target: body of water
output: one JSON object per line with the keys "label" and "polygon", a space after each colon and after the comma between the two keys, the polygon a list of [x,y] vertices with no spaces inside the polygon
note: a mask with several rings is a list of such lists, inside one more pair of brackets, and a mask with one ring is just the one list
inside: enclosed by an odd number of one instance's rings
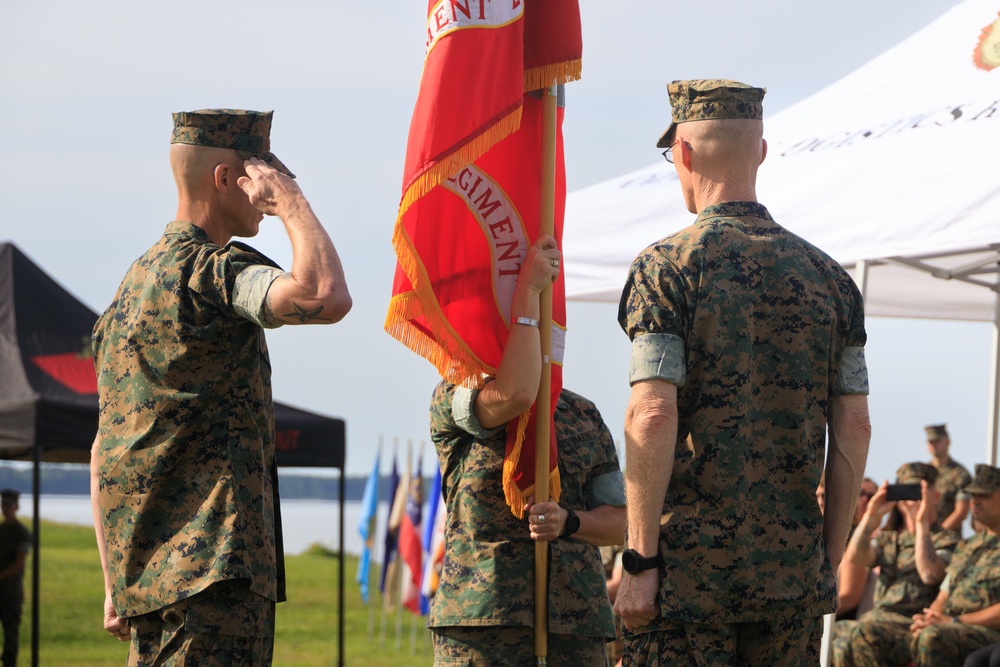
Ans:
{"label": "body of water", "polygon": [[[315,542],[331,549],[336,549],[339,529],[339,510],[337,501],[282,499],[281,510],[284,545],[286,554],[299,554]],[[89,496],[44,494],[40,497],[40,516],[44,519],[63,523],[93,526],[90,500]],[[362,542],[357,526],[361,516],[361,501],[347,501],[344,506],[345,523],[344,536],[344,553],[361,554]],[[19,517],[27,523],[32,518],[32,498],[30,494],[23,494],[20,499]],[[379,503],[377,520],[376,535],[383,536],[388,513],[387,502]],[[380,538],[376,540],[374,560],[381,562],[383,540]]]}

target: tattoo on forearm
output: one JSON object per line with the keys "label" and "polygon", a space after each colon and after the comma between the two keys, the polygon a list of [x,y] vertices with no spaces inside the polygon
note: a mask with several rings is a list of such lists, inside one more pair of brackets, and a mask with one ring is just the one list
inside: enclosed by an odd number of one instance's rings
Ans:
{"label": "tattoo on forearm", "polygon": [[304,324],[315,321],[332,321],[328,318],[319,316],[323,309],[322,305],[310,310],[303,307],[299,304],[294,302],[292,304],[294,311],[285,313],[281,317],[288,318],[298,319],[300,324]]}

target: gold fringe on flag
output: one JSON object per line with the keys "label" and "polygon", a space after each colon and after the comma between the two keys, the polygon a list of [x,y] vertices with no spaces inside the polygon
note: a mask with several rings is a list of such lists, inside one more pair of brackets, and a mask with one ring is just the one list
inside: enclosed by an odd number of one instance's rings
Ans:
{"label": "gold fringe on flag", "polygon": [[[384,327],[389,334],[434,365],[443,379],[456,384],[464,384],[472,388],[482,388],[484,375],[495,375],[496,369],[482,362],[455,333],[439,310],[433,317],[427,317],[428,331],[424,331],[412,325],[409,320],[423,313],[421,307],[429,302],[419,297],[419,290],[396,295],[391,298]],[[455,340],[461,347],[457,350],[446,350],[436,340]],[[401,265],[404,257],[412,259],[410,255],[398,254]],[[429,291],[429,286],[425,285],[425,289]]]}
{"label": "gold fringe on flag", "polygon": [[[530,409],[518,417],[516,441],[510,455],[505,458],[503,470],[502,483],[506,502],[514,515],[520,519],[524,517],[524,506],[529,496],[533,495],[535,488],[534,484],[523,490],[518,487],[513,478],[513,474],[519,463],[531,409]],[[557,501],[561,495],[561,484],[558,467],[549,472],[549,483],[550,499]]]}
{"label": "gold fringe on flag", "polygon": [[409,207],[443,181],[458,173],[461,168],[472,163],[484,154],[494,145],[519,129],[523,106],[519,103],[516,107],[467,143],[419,174],[406,188],[401,201],[396,224],[398,228],[401,217]]}
{"label": "gold fringe on flag", "polygon": [[531,68],[524,71],[524,87],[526,91],[536,90],[581,79],[582,69],[582,60],[578,60],[565,61]]}

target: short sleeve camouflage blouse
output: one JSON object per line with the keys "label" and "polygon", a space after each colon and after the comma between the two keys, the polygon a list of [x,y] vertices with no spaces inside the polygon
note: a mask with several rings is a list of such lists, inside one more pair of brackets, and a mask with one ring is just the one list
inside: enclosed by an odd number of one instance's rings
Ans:
{"label": "short sleeve camouflage blouse", "polygon": [[[442,472],[442,488],[447,508],[444,566],[430,614],[429,627],[514,625],[532,627],[534,623],[534,542],[530,539],[527,518],[517,519],[506,505],[501,480],[506,438],[505,428],[473,434],[475,428],[459,424],[452,407],[457,386],[442,382],[434,391],[430,412],[431,431]],[[550,541],[549,632],[613,639],[615,632],[599,548],[573,538]],[[620,469],[612,438],[593,402],[563,389],[555,415],[562,495],[559,504],[575,509],[593,509],[588,499],[593,481],[606,488],[608,478],[616,479],[622,501]]]}
{"label": "short sleeve camouflage blouse", "polygon": [[233,306],[236,280],[246,267],[274,264],[251,248],[235,243],[222,248],[212,243],[202,229],[183,221],[170,222],[162,238],[130,267],[111,304],[95,325],[93,340],[100,395],[99,454],[100,498],[115,608],[125,618],[153,611],[205,589],[214,582],[238,578],[249,579],[251,590],[273,600],[282,599],[280,537],[276,528],[276,469],[274,453],[274,419],[267,348],[262,327]]}
{"label": "short sleeve camouflage blouse", "polygon": [[659,377],[678,386],[679,431],[673,473],[662,510],[661,547],[666,563],[659,601],[663,617],[701,622],[741,622],[761,619],[769,609],[796,607],[804,614],[832,613],[835,603],[834,575],[822,549],[820,514],[814,494],[822,472],[829,401],[834,395],[869,392],[863,350],[866,340],[861,294],[843,268],[823,252],[777,224],[763,206],[755,202],[729,202],[705,208],[693,225],[643,250],[632,265],[619,305],[619,323],[633,342],[631,382]]}

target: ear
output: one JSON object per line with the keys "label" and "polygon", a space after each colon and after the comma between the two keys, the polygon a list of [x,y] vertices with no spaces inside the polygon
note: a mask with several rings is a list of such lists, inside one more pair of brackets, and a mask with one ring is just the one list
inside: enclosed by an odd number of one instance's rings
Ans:
{"label": "ear", "polygon": [[228,189],[232,185],[233,177],[232,173],[228,164],[223,162],[216,165],[213,171],[214,186],[221,191]]}
{"label": "ear", "polygon": [[691,159],[692,151],[690,145],[683,139],[679,139],[678,144],[678,150],[680,157],[680,161],[687,170],[691,171]]}
{"label": "ear", "polygon": [[762,139],[762,150],[760,164],[761,162],[762,164],[766,157],[767,153],[767,143],[766,139]]}

